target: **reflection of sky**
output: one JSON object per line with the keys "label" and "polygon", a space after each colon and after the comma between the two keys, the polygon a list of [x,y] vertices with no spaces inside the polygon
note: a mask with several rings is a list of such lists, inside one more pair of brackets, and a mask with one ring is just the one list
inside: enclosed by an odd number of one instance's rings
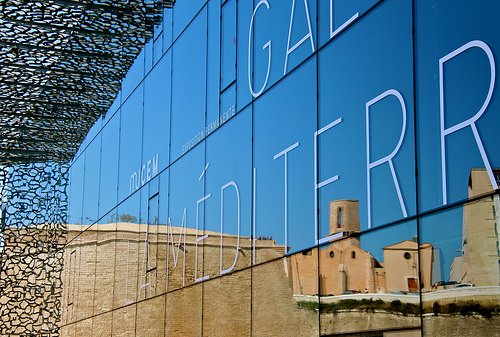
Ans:
{"label": "reflection of sky", "polygon": [[[318,22],[319,29],[319,45],[322,46],[330,40],[331,33],[336,31],[357,13],[358,13],[358,18],[379,0],[351,0],[347,1],[319,1],[319,24]],[[332,32],[330,29],[330,13],[332,17]],[[333,6],[330,10],[330,2]]]}
{"label": "reflection of sky", "polygon": [[412,240],[415,235],[417,235],[417,228],[416,221],[412,220],[407,222],[388,227],[375,230],[361,236],[361,249],[370,252],[375,259],[380,262],[384,261],[382,248],[391,245],[407,240]]}
{"label": "reflection of sky", "polygon": [[313,139],[316,126],[316,118],[309,112],[314,110],[316,97],[314,73],[316,63],[312,60],[303,65],[298,71],[267,93],[254,104],[254,145],[255,151],[254,166],[257,170],[256,175],[257,184],[256,189],[256,236],[271,236],[282,246],[285,242],[285,156],[274,159],[276,155],[298,142],[298,146],[287,153],[288,183],[288,239],[287,244],[292,247],[292,251],[300,250],[314,245],[314,191],[313,174],[314,170]]}
{"label": "reflection of sky", "polygon": [[[172,165],[170,171],[170,185],[169,208],[169,213],[173,226],[181,226],[182,222],[184,208],[186,208],[187,217],[187,226],[190,228],[196,228],[197,201],[202,199],[205,196],[204,191],[204,178],[199,179],[205,166],[204,150],[201,146],[197,146],[180,160]],[[203,218],[204,203],[199,206],[199,216],[198,221]],[[199,224],[201,229],[204,229],[202,220]]]}
{"label": "reflection of sky", "polygon": [[223,89],[233,81],[235,80],[235,69],[234,65],[236,61],[236,0],[229,0],[224,6],[222,10],[221,37],[221,88]]}
{"label": "reflection of sky", "polygon": [[171,142],[171,162],[183,154],[182,148],[189,140],[200,132],[204,130],[205,125],[206,67],[206,36],[207,15],[199,15],[183,33],[183,37],[173,46],[172,57],[173,68],[172,79]]}
{"label": "reflection of sky", "polygon": [[[235,0],[224,4],[224,24],[219,26],[219,2],[210,1],[141,85],[136,88],[144,74],[144,54],[140,55],[123,84],[123,105],[119,111],[120,96],[106,117],[102,140],[102,168],[97,170],[99,150],[96,142],[72,167],[70,222],[76,223],[84,215],[94,220],[91,195],[100,191],[101,215],[115,205],[118,176],[120,200],[129,195],[130,175],[155,154],[160,153],[160,171],[173,161],[170,185],[162,183],[161,191],[170,189],[169,204],[174,225],[180,226],[184,207],[188,208],[188,225],[193,228],[196,222],[196,202],[206,194],[214,193],[206,204],[207,228],[220,231],[220,187],[233,179],[238,185],[242,203],[242,235],[251,235],[252,169],[256,167],[256,235],[271,237],[280,245],[285,244],[285,156],[274,159],[275,155],[298,142],[298,146],[287,154],[288,176],[288,231],[286,241],[294,252],[314,245],[314,131],[341,117],[342,122],[319,136],[319,182],[338,174],[340,179],[321,188],[319,194],[320,222],[319,239],[329,233],[329,201],[348,198],[359,200],[361,230],[367,229],[366,103],[388,89],[397,89],[404,98],[407,114],[406,133],[400,150],[392,160],[408,214],[416,214],[414,130],[418,131],[419,185],[421,212],[442,205],[440,162],[438,59],[476,37],[485,40],[497,56],[495,30],[485,30],[482,21],[497,22],[496,18],[480,18],[495,12],[482,13],[471,3],[459,9],[451,2],[442,1],[429,11],[431,0],[417,4],[417,127],[414,123],[411,1],[384,1],[274,87],[260,97],[250,106],[182,157],[182,146],[233,105],[238,109],[250,102],[248,83],[248,29],[254,8],[246,2],[238,4],[238,22],[233,21]],[[471,50],[445,64],[446,126],[453,125],[473,115],[484,100],[489,78],[487,59],[481,50]],[[268,53],[261,48],[268,40],[272,40],[271,71],[267,89],[283,77],[291,9],[291,2],[270,1],[270,10],[261,5],[255,17],[251,57],[254,89],[258,92],[266,76]],[[467,179],[470,168],[484,166],[471,131],[469,127],[446,138],[450,202],[467,197]],[[390,153],[398,141],[402,123],[400,102],[392,95],[370,107],[370,162]],[[442,272],[446,274],[459,246],[461,234],[461,210],[453,210],[423,220],[421,240],[438,246],[441,252]],[[370,170],[373,226],[401,219],[402,212],[388,162]],[[381,261],[382,247],[412,238],[417,232],[412,223],[372,232],[362,238],[363,247]],[[494,95],[489,108],[476,124],[493,167],[500,167],[496,128],[499,124],[500,114],[493,113],[499,99]],[[329,40],[329,3],[321,1],[319,7],[320,19],[316,28],[316,2],[308,2],[315,51]],[[376,0],[334,1],[334,29],[358,12],[362,15]],[[179,1],[174,10],[174,40],[205,3],[198,0],[194,5]],[[297,0],[290,39],[290,48],[308,33],[304,2]],[[288,56],[286,72],[290,71],[311,54],[311,45],[308,39]],[[219,70],[223,77],[223,87],[233,81],[235,51],[237,55],[236,83],[219,96]],[[234,219],[232,199],[234,190],[227,188],[227,217]],[[462,27],[455,18],[464,16],[476,25]],[[223,44],[223,65],[219,68],[219,42]],[[88,141],[97,134],[97,126],[90,131]],[[235,22],[238,30],[236,40],[225,39],[234,35]],[[227,226],[227,233],[236,234],[235,227]],[[198,180],[208,162],[207,175]],[[439,22],[430,17],[440,13]],[[163,221],[167,216],[160,205]],[[448,35],[451,26],[457,34]],[[118,110],[115,120],[108,120]]]}
{"label": "reflection of sky", "polygon": [[[499,23],[497,16],[500,3],[492,1],[488,2],[488,6],[478,6],[472,2],[465,2],[458,7],[455,1],[419,1],[416,8],[416,25],[417,29],[416,42],[417,93],[419,98],[419,110],[418,127],[421,133],[418,138],[419,150],[420,204],[422,212],[442,205],[441,164],[439,124],[439,59],[450,53],[470,41],[481,40],[488,44],[497,60],[500,52],[498,43],[499,39],[498,35]],[[478,111],[485,99],[490,79],[489,63],[485,53],[480,48],[472,48],[444,63],[444,73],[446,128],[472,117]],[[446,137],[448,188],[448,202],[453,202],[467,197],[466,185],[470,169],[484,166],[470,127]],[[489,132],[493,125],[495,130],[500,124],[500,114],[496,113],[500,98],[494,93],[489,107],[476,124],[491,165],[495,168],[500,167],[500,161],[497,132]],[[464,161],[464,153],[468,157]]]}
{"label": "reflection of sky", "polygon": [[[433,274],[433,280],[448,280],[450,276],[450,268],[454,258],[461,255],[457,250],[462,248],[462,231],[463,207],[457,207],[452,209],[425,217],[420,220],[420,243],[431,243],[438,252],[435,256],[436,260],[434,266],[433,273],[441,272],[441,275]],[[361,236],[361,248],[369,252],[380,262],[384,261],[382,248],[406,240],[410,240],[417,235],[417,222],[413,220],[408,222],[389,227],[371,231]]]}
{"label": "reflection of sky", "polygon": [[171,53],[168,51],[156,66],[155,71],[151,72],[146,78],[144,82],[144,133],[142,143],[142,164],[145,164],[149,160],[158,154],[158,170],[160,171],[167,167],[169,163],[170,116],[170,75]]}
{"label": "reflection of sky", "polygon": [[141,84],[124,103],[121,108],[120,131],[120,146],[119,169],[119,182],[118,191],[119,201],[130,195],[131,189],[130,177],[133,173],[138,171],[141,167],[141,159],[142,137],[143,132],[142,127],[143,117],[143,90]]}
{"label": "reflection of sky", "polygon": [[[359,201],[360,221],[362,230],[368,227],[367,181],[366,112],[366,103],[390,89],[395,89],[401,93],[405,103],[407,114],[406,132],[400,149],[393,160],[396,175],[407,212],[410,216],[416,212],[415,200],[413,127],[412,72],[411,6],[404,2],[388,2],[380,7],[376,13],[371,13],[350,29],[348,34],[341,36],[319,53],[320,76],[319,81],[319,126],[323,127],[340,117],[343,122],[319,136],[319,181],[323,181],[332,176],[339,174],[339,179],[320,190],[320,237],[327,235],[329,228],[329,202],[333,200],[346,199],[355,199]],[[396,148],[402,128],[402,108],[398,100],[393,94],[370,106],[370,163],[389,155]],[[370,170],[371,184],[372,227],[402,218],[403,214],[389,165],[385,163]]]}
{"label": "reflection of sky", "polygon": [[433,244],[439,251],[439,257],[441,264],[441,278],[438,280],[448,280],[450,276],[450,267],[453,261],[454,257],[461,255],[461,252],[457,252],[458,249],[462,249],[462,239],[463,207],[457,207],[450,210],[438,213],[422,218],[420,223],[421,233],[421,242],[427,242]]}
{"label": "reflection of sky", "polygon": [[[206,224],[205,229],[216,232],[221,232],[221,215],[223,223],[223,232],[235,235],[239,232],[241,236],[251,236],[251,201],[252,179],[252,165],[250,153],[252,148],[251,139],[251,110],[247,109],[241,112],[226,126],[218,130],[207,140],[206,155],[206,161],[209,166],[206,171],[206,194],[212,196],[205,201],[206,211]],[[240,227],[238,231],[238,207],[240,207]]]}
{"label": "reflection of sky", "polygon": [[101,176],[99,190],[100,197],[99,202],[99,212],[100,216],[106,213],[117,204],[118,167],[119,145],[120,111],[118,112],[110,118],[101,133],[102,140],[101,157]]}
{"label": "reflection of sky", "polygon": [[99,191],[100,159],[101,137],[96,137],[90,144],[85,152],[84,190],[83,214],[83,225],[90,225],[98,220],[98,210],[99,194],[95,191]]}

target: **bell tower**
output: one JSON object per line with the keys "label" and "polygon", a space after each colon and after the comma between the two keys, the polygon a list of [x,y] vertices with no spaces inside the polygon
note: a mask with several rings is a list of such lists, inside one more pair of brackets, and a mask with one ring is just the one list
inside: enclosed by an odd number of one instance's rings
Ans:
{"label": "bell tower", "polygon": [[342,232],[346,233],[353,232],[359,232],[360,228],[358,208],[358,200],[345,199],[343,200],[336,200],[330,202],[330,235]]}

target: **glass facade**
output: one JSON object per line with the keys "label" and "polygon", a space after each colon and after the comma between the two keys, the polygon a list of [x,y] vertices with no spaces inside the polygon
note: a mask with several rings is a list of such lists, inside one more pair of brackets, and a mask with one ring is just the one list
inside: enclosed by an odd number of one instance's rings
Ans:
{"label": "glass facade", "polygon": [[500,95],[496,89],[496,66],[500,49],[498,1],[405,0],[302,0],[209,1],[177,1],[173,9],[165,9],[163,20],[129,72],[113,105],[88,135],[70,166],[68,238],[65,248],[61,331],[62,335],[191,335],[322,336],[347,334],[455,336],[500,334],[500,247],[499,210],[500,153],[495,132],[500,123]]}

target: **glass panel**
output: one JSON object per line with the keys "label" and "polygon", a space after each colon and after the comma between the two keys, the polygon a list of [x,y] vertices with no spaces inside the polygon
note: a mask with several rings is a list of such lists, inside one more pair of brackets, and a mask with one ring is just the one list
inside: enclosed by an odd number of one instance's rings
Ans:
{"label": "glass panel", "polygon": [[318,48],[322,46],[332,39],[339,35],[358,19],[362,15],[379,1],[377,0],[332,0],[328,1],[319,1],[319,21],[318,26],[319,44]]}
{"label": "glass panel", "polygon": [[414,151],[414,129],[412,75],[412,48],[411,1],[385,1],[375,10],[369,13],[350,29],[349,35],[342,35],[319,52],[319,128],[316,138],[318,146],[318,168],[317,187],[319,199],[319,241],[328,239],[330,226],[329,203],[334,200],[350,199],[358,200],[361,229],[366,229],[416,214]]}
{"label": "glass panel", "polygon": [[94,124],[89,131],[86,136],[86,140],[87,144],[94,139],[101,129],[102,125],[102,118],[99,118]]}
{"label": "glass panel", "polygon": [[230,0],[224,4],[222,8],[221,29],[221,33],[220,37],[221,41],[221,47],[220,51],[221,55],[221,89],[225,88],[235,80],[236,64],[236,0]]}
{"label": "glass panel", "polygon": [[147,191],[144,187],[141,191],[141,214],[139,244],[139,300],[151,298],[157,294],[156,283],[157,285],[158,249],[158,216],[159,198],[158,194],[152,197],[148,198]]}
{"label": "glass panel", "polygon": [[119,201],[121,201],[146,183],[147,176],[147,172],[144,166],[147,163],[141,163],[142,133],[143,111],[143,89],[141,84],[133,93],[122,106],[121,111],[120,134],[119,178],[119,186],[118,191]]}
{"label": "glass panel", "polygon": [[173,19],[173,10],[169,9],[164,9],[164,14],[163,16],[164,20],[163,24],[164,26],[163,35],[162,33],[163,39],[163,53],[164,53],[170,48],[173,41],[172,38],[173,22],[172,17]]}
{"label": "glass panel", "polygon": [[105,115],[102,119],[102,125],[104,128],[104,126],[114,115],[119,109],[119,108],[121,104],[121,91],[118,91],[118,92],[112,104],[108,110]]}
{"label": "glass panel", "polygon": [[165,336],[177,336],[181,337],[188,336],[202,336],[202,286],[195,286],[193,287],[187,287],[170,292],[167,294],[166,309],[166,321]]}
{"label": "glass panel", "polygon": [[71,337],[75,337],[76,330],[75,332],[76,327],[76,323],[69,325],[62,325],[60,331],[61,335]]}
{"label": "glass panel", "polygon": [[148,194],[148,198],[152,198],[154,196],[159,193],[159,177],[158,175],[150,181],[147,187]]}
{"label": "glass panel", "polygon": [[135,336],[164,336],[165,324],[165,309],[166,295],[160,296],[137,303],[137,318]]}
{"label": "glass panel", "polygon": [[155,67],[145,80],[144,85],[144,129],[142,149],[142,166],[145,170],[145,181],[148,181],[168,166],[169,160],[170,124],[170,105],[171,83],[171,54],[169,51]]}
{"label": "glass panel", "polygon": [[73,163],[70,169],[69,174],[69,194],[68,217],[68,223],[82,225],[83,192],[84,172],[84,167],[85,157],[80,155]]}
{"label": "glass panel", "polygon": [[205,15],[200,15],[195,19],[176,43],[173,49],[172,99],[171,136],[171,162],[175,161],[178,157],[187,151],[204,138],[205,124],[206,69],[206,30],[207,20],[206,13],[202,13]]}
{"label": "glass panel", "polygon": [[188,2],[186,1],[180,1],[176,2],[173,11],[174,18],[173,31],[173,39],[175,40],[179,35],[197,14],[197,18],[204,15],[198,13],[203,6],[207,0],[193,0]]}
{"label": "glass panel", "polygon": [[[235,85],[230,86],[227,90],[220,95],[220,108],[217,108],[217,114],[213,118],[208,115],[207,114],[207,118],[212,118],[211,120],[207,119],[207,125],[205,129],[205,136],[208,136],[229,120],[236,113],[235,108]],[[220,110],[220,115],[218,114]]]}
{"label": "glass panel", "polygon": [[169,253],[172,254],[171,250],[173,246],[168,246],[168,209],[169,183],[168,185],[169,177],[169,168],[160,174],[159,179],[159,189],[158,228],[158,234],[157,242],[158,240],[157,251],[157,274],[156,278],[157,282],[156,284],[157,294],[160,294],[166,291],[166,277],[167,273],[166,269],[167,265],[167,249],[170,249]]}
{"label": "glass panel", "polygon": [[154,41],[153,48],[153,65],[158,62],[158,61],[161,57],[163,54],[163,40],[162,36],[160,36]]}
{"label": "glass panel", "polygon": [[319,332],[318,302],[318,250],[316,248],[252,267],[252,335],[289,336],[317,336]]}
{"label": "glass panel", "polygon": [[[252,173],[252,163],[251,159],[252,147],[251,138],[252,124],[250,111],[246,110],[233,118],[223,127],[214,133],[207,139],[206,158],[206,187],[205,194],[211,196],[205,200],[206,228],[208,237],[204,242],[211,243],[204,248],[204,274],[213,277],[250,266],[252,255],[251,237]],[[233,142],[227,142],[228,139],[238,140]]]}
{"label": "glass panel", "polygon": [[[296,252],[315,245],[314,206],[314,168],[313,141],[316,128],[316,84],[315,75],[316,63],[314,59],[309,61],[254,103],[254,134],[256,195],[255,228],[256,244],[277,244],[276,253]],[[260,257],[258,248],[255,255],[258,263],[274,257],[268,255]]]}
{"label": "glass panel", "polygon": [[97,232],[97,224],[86,228],[76,239],[72,241],[72,245],[79,255],[78,278],[78,288],[76,298],[76,311],[78,320],[84,319],[90,317],[94,314],[95,279],[96,273]]}
{"label": "glass panel", "polygon": [[111,336],[112,334],[112,313],[110,312],[105,314],[104,314],[93,317],[92,322],[93,337],[94,336]]}
{"label": "glass panel", "polygon": [[[379,331],[395,329],[416,328],[420,327],[419,261],[424,265],[432,264],[432,257],[421,255],[419,260],[419,251],[424,252],[427,248],[426,244],[418,245],[416,220],[407,222],[360,235],[358,231],[344,232],[337,238],[331,239],[329,243],[319,248],[319,269],[321,312],[321,335],[328,335],[350,333],[360,333],[364,331]],[[351,200],[339,200],[331,203],[332,210],[337,210],[339,206],[346,208],[342,211],[347,226],[354,222],[359,227],[359,219],[355,210],[358,204]],[[428,274],[422,272],[422,282],[428,282]],[[334,211],[331,218],[336,219],[338,213]]]}
{"label": "glass panel", "polygon": [[164,23],[165,25],[163,14],[164,14],[162,10],[161,16],[160,14],[162,21],[161,19],[161,23],[157,25],[156,24],[154,25],[153,36],[153,40],[157,40],[157,38],[162,34],[163,28]]}
{"label": "glass panel", "polygon": [[109,212],[112,213],[107,215],[103,218],[111,221],[107,222],[102,221],[95,225],[97,229],[96,276],[95,291],[95,298],[94,302],[95,314],[100,314],[113,309],[113,296],[115,273],[115,255],[121,253],[116,250],[117,246],[116,217],[116,209]]}
{"label": "glass panel", "polygon": [[484,191],[492,191],[498,186],[493,169],[500,168],[500,153],[496,128],[500,121],[500,114],[497,113],[500,103],[498,90],[494,87],[497,82],[492,72],[496,67],[494,57],[500,47],[500,37],[496,32],[500,28],[500,24],[495,15],[500,9],[500,2],[490,1],[479,6],[475,3],[468,3],[458,7],[454,1],[435,1],[427,0],[418,2],[416,9],[416,72],[418,101],[418,142],[419,146],[418,159],[420,204],[421,210],[427,210],[460,200],[466,199],[468,193],[467,184],[471,169],[490,167],[489,184]]}
{"label": "glass panel", "polygon": [[133,92],[142,80],[144,76],[145,58],[145,53],[147,52],[143,48],[141,52],[135,60],[124,79],[122,80],[121,87],[121,94],[122,102],[127,99],[129,95]]}
{"label": "glass panel", "polygon": [[76,327],[75,334],[78,336],[91,336],[92,334],[92,318],[88,318],[90,319],[83,320],[79,322],[76,323]]}
{"label": "glass panel", "polygon": [[119,205],[116,213],[118,214],[116,236],[115,272],[114,285],[114,308],[120,307],[137,301],[138,294],[139,242],[139,227],[138,223],[140,202],[140,194],[136,193]]}
{"label": "glass panel", "polygon": [[[421,273],[432,273],[432,278],[424,287],[422,296],[424,313],[424,335],[441,335],[451,333],[488,335],[498,333],[498,326],[490,319],[500,308],[500,269],[499,232],[500,202],[499,196],[495,195],[466,203],[466,204],[428,215],[422,218],[420,227],[422,242],[429,246],[427,254],[432,255],[434,263],[426,269],[421,263]],[[471,197],[477,187],[481,188],[480,179],[489,180],[484,169],[479,172],[473,172],[471,179]],[[420,256],[425,253],[421,249]]]}
{"label": "glass panel", "polygon": [[90,225],[94,223],[98,220],[98,211],[100,172],[101,144],[101,137],[96,137],[87,148],[84,154],[85,158],[84,190],[83,217],[83,225]]}
{"label": "glass panel", "polygon": [[208,16],[207,55],[207,79],[206,87],[207,97],[207,126],[219,117],[219,103],[220,81],[221,74],[220,73],[220,62],[221,58],[220,53],[220,14],[221,10],[220,5],[217,1],[210,1],[208,4],[208,8],[207,12]]}
{"label": "glass panel", "polygon": [[220,336],[224,335],[243,336],[251,336],[251,318],[252,314],[251,307],[251,269],[246,270],[232,273],[229,281],[225,278],[218,278],[208,281],[203,284],[203,335],[210,336]]}
{"label": "glass panel", "polygon": [[[252,1],[239,1],[237,5],[237,35],[236,40],[237,46],[236,50],[237,54],[237,70],[236,68],[237,76],[237,110],[239,111],[248,104],[251,100],[253,98],[249,89],[249,42],[248,37],[249,33],[249,29],[253,11],[253,6]],[[250,70],[253,70],[253,53],[251,59]],[[253,51],[255,47],[252,40],[250,45]]]}
{"label": "glass panel", "polygon": [[112,312],[113,319],[112,328],[112,336],[135,336],[135,327],[137,315],[135,314],[137,313],[136,304],[133,304],[119,309]]}
{"label": "glass panel", "polygon": [[[220,96],[220,123],[215,123],[215,128],[216,126],[224,123],[236,113],[235,104],[236,95],[235,90],[236,92],[236,87],[233,83],[233,85],[227,88]],[[213,131],[214,129],[212,126],[214,123],[210,124],[209,125],[207,120],[208,128],[207,135]]]}
{"label": "glass panel", "polygon": [[[253,32],[251,36],[252,49],[250,53],[253,58],[253,91],[256,97],[262,89],[267,89],[316,50],[315,42],[316,36],[316,1],[301,1],[274,2],[268,9],[265,2],[260,2],[254,10],[255,15],[252,23]],[[242,48],[248,50],[248,45]],[[245,30],[251,29],[249,25]]]}
{"label": "glass panel", "polygon": [[201,281],[203,277],[203,247],[205,235],[204,211],[205,207],[204,201],[209,197],[204,194],[204,143],[192,150],[171,166],[170,173],[169,217],[167,221],[167,290],[169,291]]}
{"label": "glass panel", "polygon": [[[119,144],[119,134],[120,112],[119,112],[110,119],[101,132],[102,141],[101,166],[101,176],[103,177],[100,182],[99,199],[99,218],[110,211],[117,203],[118,166]],[[105,222],[112,222],[108,218]]]}
{"label": "glass panel", "polygon": [[144,74],[146,74],[151,70],[153,63],[153,40],[149,40],[145,45],[143,48],[144,54],[145,52],[144,59]]}

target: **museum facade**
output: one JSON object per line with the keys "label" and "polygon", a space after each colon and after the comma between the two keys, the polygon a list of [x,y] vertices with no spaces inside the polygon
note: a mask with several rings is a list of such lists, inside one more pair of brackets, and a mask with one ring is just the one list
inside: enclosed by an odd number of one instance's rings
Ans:
{"label": "museum facade", "polygon": [[500,100],[496,78],[496,64],[500,64],[499,3],[495,1],[407,0],[288,0],[218,0],[177,1],[173,9],[163,9],[163,18],[121,83],[121,89],[113,104],[89,131],[69,166],[67,235],[60,249],[63,256],[60,333],[64,336],[199,336],[368,335],[373,336],[494,335],[500,332],[500,285],[499,210],[500,154],[497,130],[500,123]]}

